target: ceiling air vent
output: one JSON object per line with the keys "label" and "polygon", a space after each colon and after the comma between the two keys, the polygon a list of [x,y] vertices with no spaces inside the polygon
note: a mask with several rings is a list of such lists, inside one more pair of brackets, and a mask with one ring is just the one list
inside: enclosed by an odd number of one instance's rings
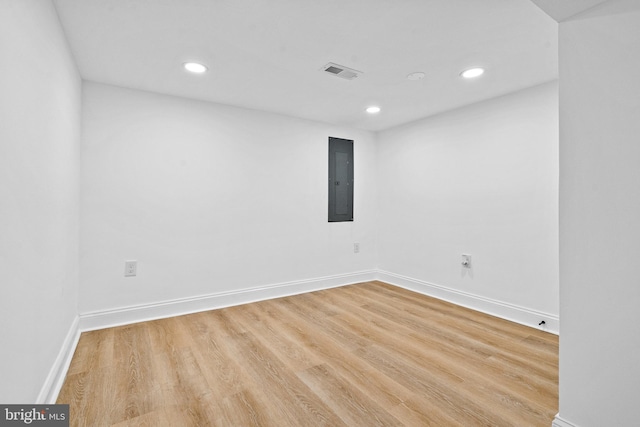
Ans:
{"label": "ceiling air vent", "polygon": [[340,65],[333,63],[327,63],[322,69],[323,71],[348,80],[352,80],[362,74],[362,72]]}

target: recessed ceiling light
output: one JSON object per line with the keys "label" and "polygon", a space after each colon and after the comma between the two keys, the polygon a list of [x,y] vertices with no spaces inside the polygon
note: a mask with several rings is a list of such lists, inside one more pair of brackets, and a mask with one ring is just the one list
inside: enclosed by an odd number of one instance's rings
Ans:
{"label": "recessed ceiling light", "polygon": [[482,68],[477,67],[475,68],[471,68],[466,70],[461,73],[461,76],[468,79],[478,77],[483,74],[485,70]]}
{"label": "recessed ceiling light", "polygon": [[199,63],[192,62],[188,62],[183,64],[184,68],[188,71],[195,73],[203,73],[207,71],[207,67]]}
{"label": "recessed ceiling light", "polygon": [[381,110],[381,108],[377,106],[371,106],[366,109],[367,114],[368,113],[371,114],[375,114],[380,112]]}
{"label": "recessed ceiling light", "polygon": [[410,74],[406,77],[408,80],[415,81],[423,79],[425,77],[425,73],[423,72],[415,72]]}

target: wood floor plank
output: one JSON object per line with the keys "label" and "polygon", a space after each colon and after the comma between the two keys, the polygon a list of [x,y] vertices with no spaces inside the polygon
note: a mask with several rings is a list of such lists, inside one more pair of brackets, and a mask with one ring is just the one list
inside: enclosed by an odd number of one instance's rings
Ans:
{"label": "wood floor plank", "polygon": [[452,384],[440,378],[436,378],[429,374],[429,371],[409,362],[400,360],[397,356],[382,348],[375,346],[360,349],[356,352],[357,356],[366,360],[373,366],[395,379],[418,395],[423,396],[423,401],[427,401],[440,411],[462,422],[466,425],[479,425],[508,426],[513,425],[503,419],[498,411],[489,412],[490,410],[477,402],[483,396],[475,396],[477,400],[471,400],[459,392],[464,388],[464,384]]}
{"label": "wood floor plank", "polygon": [[76,350],[77,357],[73,358],[68,371],[69,375],[109,366],[114,361],[113,352],[113,329],[105,329],[103,330],[93,331],[83,337],[83,341],[79,343]]}
{"label": "wood floor plank", "polygon": [[373,400],[367,396],[366,391],[351,386],[349,382],[327,365],[318,365],[299,372],[298,376],[325,402],[329,405],[342,420],[349,426],[361,425],[370,427],[399,426],[404,425]]}
{"label": "wood floor plank", "polygon": [[313,392],[278,360],[269,349],[264,346],[248,332],[234,337],[235,344],[240,352],[247,357],[249,363],[248,368],[260,390],[271,395],[274,403],[278,404],[282,413],[287,421],[286,425],[294,425],[304,419],[309,425],[326,426],[341,426],[345,425]]}
{"label": "wood floor plank", "polygon": [[386,406],[395,406],[411,396],[411,392],[400,385],[379,371],[374,369],[364,360],[354,357],[349,353],[345,353],[343,347],[328,334],[311,325],[306,325],[303,320],[293,313],[278,306],[278,301],[265,301],[260,306],[273,306],[268,310],[272,317],[271,321],[277,323],[280,330],[290,335],[306,349],[338,371],[343,377],[348,378],[355,386],[368,391],[370,395],[374,395],[376,400],[384,402]]}
{"label": "wood floor plank", "polygon": [[303,370],[322,363],[322,359],[308,351],[293,338],[274,323],[269,321],[263,321],[264,314],[260,310],[262,303],[247,305],[244,311],[234,316],[234,320],[243,326],[245,330],[250,331],[256,338],[269,347],[272,352],[293,371]]}
{"label": "wood floor plank", "polygon": [[262,426],[270,424],[267,416],[269,413],[268,408],[249,390],[245,390],[227,397],[222,400],[223,408],[216,422],[216,425],[225,426]]}
{"label": "wood floor plank", "polygon": [[[193,354],[201,371],[202,376],[207,379],[208,384],[214,384],[208,388],[212,393],[220,399],[242,392],[243,388],[241,368],[234,362],[233,353],[234,350],[230,349],[227,343],[227,336],[212,328],[210,329],[203,326],[194,338],[194,346],[197,350]],[[206,325],[207,318],[212,318],[201,313],[197,315],[193,316],[193,323],[197,329],[199,325]]]}
{"label": "wood floor plank", "polygon": [[442,408],[437,406],[437,404],[428,400],[423,397],[418,398],[410,398],[391,408],[390,412],[406,426],[435,427],[445,426],[450,427],[467,427],[462,421],[455,418],[451,415],[446,413]]}
{"label": "wood floor plank", "polygon": [[[166,427],[172,426],[193,427],[198,427],[198,424],[194,424],[187,413],[187,410],[182,407],[168,406],[167,407],[147,413],[141,416],[125,420],[115,424],[109,424],[114,427]],[[102,424],[93,424],[97,426]]]}
{"label": "wood floor plank", "polygon": [[370,282],[217,310],[82,333],[57,403],[70,403],[71,426],[366,426],[549,426],[558,408],[558,337],[381,282]]}

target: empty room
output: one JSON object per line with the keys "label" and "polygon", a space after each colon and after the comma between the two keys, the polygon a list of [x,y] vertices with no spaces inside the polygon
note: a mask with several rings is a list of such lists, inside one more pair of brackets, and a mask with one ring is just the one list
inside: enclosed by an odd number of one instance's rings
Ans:
{"label": "empty room", "polygon": [[640,256],[640,82],[640,3],[636,0],[341,0],[0,0],[0,340],[0,425],[147,426],[523,426],[587,427],[640,425],[636,408],[640,395],[640,285],[634,263]]}

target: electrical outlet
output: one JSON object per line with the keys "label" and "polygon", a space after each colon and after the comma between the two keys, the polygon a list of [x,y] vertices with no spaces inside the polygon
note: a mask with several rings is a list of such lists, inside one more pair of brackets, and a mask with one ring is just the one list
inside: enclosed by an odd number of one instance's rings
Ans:
{"label": "electrical outlet", "polygon": [[472,266],[471,259],[471,255],[467,254],[461,254],[462,258],[461,263],[464,268],[471,268]]}
{"label": "electrical outlet", "polygon": [[360,244],[358,243],[354,243],[353,249],[354,253],[359,253],[360,251]]}
{"label": "electrical outlet", "polygon": [[133,260],[129,261],[125,261],[125,272],[124,276],[127,277],[136,276],[137,272],[137,261]]}

